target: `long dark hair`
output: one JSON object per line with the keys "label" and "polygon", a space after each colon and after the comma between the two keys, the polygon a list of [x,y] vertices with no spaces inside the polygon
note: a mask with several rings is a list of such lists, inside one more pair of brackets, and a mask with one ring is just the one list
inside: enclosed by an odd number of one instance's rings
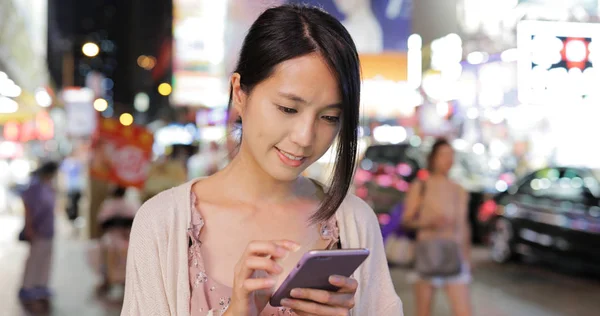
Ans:
{"label": "long dark hair", "polygon": [[440,149],[445,146],[451,146],[447,139],[443,138],[438,138],[434,143],[430,152],[427,158],[427,168],[431,174],[432,173],[436,171],[434,169],[435,167],[435,160]]}
{"label": "long dark hair", "polygon": [[[252,25],[243,43],[235,72],[240,75],[240,85],[244,92],[249,94],[255,86],[270,76],[278,64],[288,60],[313,53],[318,53],[326,62],[336,77],[343,106],[341,117],[341,127],[338,136],[336,161],[328,193],[317,211],[310,220],[314,222],[326,220],[332,217],[343,201],[352,183],[357,151],[357,132],[359,120],[360,86],[360,68],[357,50],[351,36],[338,20],[320,9],[304,5],[284,5],[265,10]],[[232,100],[232,92],[230,90],[229,109],[231,114]],[[237,118],[236,123],[242,125],[241,119]]]}

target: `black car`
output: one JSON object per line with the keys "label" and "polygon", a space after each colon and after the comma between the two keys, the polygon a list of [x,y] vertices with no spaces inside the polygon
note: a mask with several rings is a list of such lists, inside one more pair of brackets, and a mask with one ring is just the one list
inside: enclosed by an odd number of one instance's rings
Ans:
{"label": "black car", "polygon": [[478,219],[483,228],[487,231],[493,260],[502,263],[518,258],[522,255],[534,256],[545,261],[568,265],[593,271],[600,271],[600,187],[597,172],[591,169],[568,167],[553,167],[536,171],[523,178],[505,192],[497,195],[492,199],[483,203],[479,210]]}
{"label": "black car", "polygon": [[356,194],[369,203],[377,214],[385,214],[391,211],[396,204],[402,202],[411,182],[417,177],[421,164],[418,159],[418,149],[407,144],[395,144],[393,145],[373,145],[367,148],[363,159],[359,162],[354,182]]}

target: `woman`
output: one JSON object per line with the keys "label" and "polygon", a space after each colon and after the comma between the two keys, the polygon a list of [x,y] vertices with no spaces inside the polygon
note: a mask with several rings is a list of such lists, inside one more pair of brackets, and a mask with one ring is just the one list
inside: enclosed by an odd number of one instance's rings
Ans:
{"label": "woman", "polygon": [[[242,131],[238,152],[224,169],[207,178],[198,179],[160,194],[146,203],[137,214],[132,230],[128,260],[125,300],[122,315],[353,315],[402,315],[402,304],[395,292],[387,266],[377,220],[372,210],[355,196],[348,194],[356,158],[360,87],[359,64],[356,49],[349,34],[336,19],[316,8],[286,5],[266,10],[250,28],[241,50],[237,67],[231,78],[230,107],[239,114]],[[301,289],[292,294],[294,298],[283,302],[284,307],[276,308],[267,305],[269,297],[308,249],[347,248],[370,248],[371,254],[351,278],[331,276],[331,283],[341,288],[338,292]],[[299,175],[327,151],[337,136],[337,159],[330,189]]]}
{"label": "woman", "polygon": [[[410,278],[414,283],[417,312],[418,316],[431,316],[431,309],[435,288],[443,287],[449,299],[453,314],[457,316],[471,316],[469,285],[471,277],[469,272],[470,252],[470,232],[467,213],[468,195],[459,185],[451,181],[448,176],[454,160],[454,153],[452,148],[446,140],[440,139],[435,142],[428,157],[428,167],[430,174],[426,181],[417,180],[411,187],[407,195],[406,210],[403,219],[403,225],[417,229],[417,243],[435,240],[454,240],[458,245],[459,258],[462,263],[459,273],[451,276],[439,277],[429,277],[413,273]],[[419,256],[418,250],[415,255]]]}

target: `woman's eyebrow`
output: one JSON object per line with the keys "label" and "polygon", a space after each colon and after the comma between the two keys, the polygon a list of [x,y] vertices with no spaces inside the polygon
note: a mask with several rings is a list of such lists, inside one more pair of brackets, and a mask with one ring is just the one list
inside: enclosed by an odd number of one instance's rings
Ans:
{"label": "woman's eyebrow", "polygon": [[[307,101],[301,97],[292,93],[279,92],[278,95],[287,99],[295,102],[304,104],[308,104],[308,101]],[[342,108],[342,104],[340,103],[336,103],[328,105],[327,104],[326,108]]]}

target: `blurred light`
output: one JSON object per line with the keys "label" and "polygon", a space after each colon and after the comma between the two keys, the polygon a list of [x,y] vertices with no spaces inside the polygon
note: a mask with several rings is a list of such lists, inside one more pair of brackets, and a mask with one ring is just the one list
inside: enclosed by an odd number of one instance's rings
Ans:
{"label": "blurred light", "polygon": [[365,170],[370,170],[372,169],[374,165],[373,161],[367,158],[364,158],[360,163],[360,167]]}
{"label": "blurred light", "polygon": [[62,96],[63,100],[67,103],[77,103],[81,102],[85,103],[88,102],[92,102],[94,96],[94,92],[91,89],[87,88],[80,88],[78,89],[67,89],[62,92]]}
{"label": "blurred light", "polygon": [[35,121],[39,140],[49,140],[54,138],[55,132],[55,125],[53,120],[47,111],[40,111],[36,116]]}
{"label": "blurred light", "polygon": [[13,80],[9,79],[5,74],[1,80],[0,78],[0,95],[13,98],[17,97],[21,95],[22,90],[19,86],[15,84]]}
{"label": "blurred light", "polygon": [[172,91],[172,88],[170,84],[166,83],[161,83],[158,87],[158,91],[160,95],[166,96],[170,95]]}
{"label": "blurred light", "polygon": [[473,120],[479,117],[479,110],[476,108],[472,107],[467,110],[467,117],[472,120]]}
{"label": "blurred light", "polygon": [[509,147],[508,146],[504,140],[496,139],[494,139],[490,141],[489,146],[489,150],[492,155],[498,157],[505,156],[503,155],[508,154]]}
{"label": "blurred light", "polygon": [[508,63],[512,62],[516,62],[518,60],[518,56],[519,52],[517,48],[510,48],[512,49],[508,49],[501,53],[501,57],[500,55],[502,61]]}
{"label": "blurred light", "polygon": [[552,182],[547,178],[542,178],[540,181],[540,188],[543,189],[550,189]]}
{"label": "blurred light", "polygon": [[559,184],[561,188],[566,189],[570,188],[571,186],[571,182],[569,178],[564,178],[559,179]]}
{"label": "blurred light", "polygon": [[138,66],[142,67],[143,68],[147,67],[147,60],[148,60],[147,56],[143,55],[142,55],[137,58],[137,62]]}
{"label": "blurred light", "polygon": [[42,88],[38,88],[35,93],[35,98],[37,103],[42,107],[48,107],[52,105],[52,99],[46,89]]}
{"label": "blurred light", "polygon": [[407,46],[408,44],[407,60],[407,80],[408,84],[411,88],[416,89],[421,85],[422,79],[422,62],[423,58],[422,49],[422,39],[420,35],[416,34],[409,35]]}
{"label": "blurred light", "polygon": [[406,192],[410,188],[410,184],[407,182],[401,179],[395,182],[397,183],[394,183],[394,187],[397,188],[395,189],[401,192]]}
{"label": "blurred light", "polygon": [[19,106],[17,102],[9,98],[2,96],[0,96],[0,113],[5,114],[9,114],[14,113],[18,111]]}
{"label": "blurred light", "polygon": [[112,90],[114,87],[114,82],[113,80],[109,78],[106,78],[102,80],[102,88],[106,90]]}
{"label": "blurred light", "polygon": [[391,217],[388,213],[377,214],[378,218],[379,224],[383,226],[387,225],[391,221]]}
{"label": "blurred light", "polygon": [[481,222],[486,222],[491,218],[489,217],[493,216],[497,209],[497,205],[495,201],[492,199],[490,199],[481,204],[478,214],[478,220]]}
{"label": "blurred light", "polygon": [[9,141],[17,141],[19,137],[20,130],[20,126],[18,122],[12,121],[11,121],[4,124],[3,133],[4,139],[8,140]]}
{"label": "blurred light", "polygon": [[413,49],[418,50],[422,49],[422,37],[418,34],[413,34],[409,36],[407,44],[409,50]]}
{"label": "blurred light", "polygon": [[147,67],[144,68],[147,70],[152,70],[156,65],[156,58],[151,56],[148,56],[147,59]]}
{"label": "blurred light", "polygon": [[458,138],[452,141],[452,146],[455,150],[459,151],[463,151],[467,148],[468,144],[466,140]]}
{"label": "blurred light", "polygon": [[442,71],[442,78],[445,80],[451,81],[455,81],[459,80],[462,74],[463,66],[459,63],[454,63],[446,66]]}
{"label": "blurred light", "polygon": [[125,126],[129,126],[133,124],[134,120],[133,116],[131,114],[127,113],[123,113],[119,118],[120,123]]}
{"label": "blurred light", "polygon": [[446,36],[446,37],[448,44],[449,45],[457,47],[462,47],[462,41],[461,37],[457,34],[453,33],[451,33]]}
{"label": "blurred light", "polygon": [[483,64],[489,60],[489,56],[487,53],[481,52],[475,51],[477,52],[472,52],[467,55],[467,62],[473,65]]}
{"label": "blurred light", "polygon": [[376,176],[374,181],[376,182],[378,186],[383,187],[385,188],[390,187],[393,185],[393,179],[391,175],[386,174],[383,174]]}
{"label": "blurred light", "polygon": [[111,118],[113,116],[114,112],[114,111],[113,107],[109,106],[106,110],[101,113],[102,116],[106,118]]}
{"label": "blurred light", "polygon": [[107,100],[101,98],[97,98],[93,103],[94,109],[99,112],[103,112],[104,111],[108,108],[108,104]]}
{"label": "blurred light", "polygon": [[583,179],[585,180],[584,181],[585,187],[590,188],[595,188],[597,186],[597,182],[594,177],[587,177]]}
{"label": "blurred light", "polygon": [[485,146],[481,143],[477,143],[473,145],[472,149],[475,154],[479,155],[483,155],[485,152]]}
{"label": "blurred light", "polygon": [[415,147],[419,147],[422,143],[422,142],[421,138],[417,135],[413,135],[412,137],[411,135],[409,142],[411,146]]}
{"label": "blurred light", "polygon": [[365,134],[364,127],[360,126],[358,128],[358,132],[357,134],[359,138],[364,137]]}
{"label": "blurred light", "polygon": [[405,163],[400,163],[396,168],[396,172],[401,175],[401,176],[406,177],[410,176],[412,174],[412,170],[411,166]]}
{"label": "blurred light", "polygon": [[490,169],[496,171],[501,169],[502,165],[500,160],[496,158],[494,158],[489,161],[488,165]]}
{"label": "blurred light", "polygon": [[429,171],[426,169],[420,169],[417,173],[417,178],[424,181],[425,180],[427,180],[429,176]]}
{"label": "blurred light", "polygon": [[400,126],[381,125],[383,126],[378,126],[373,129],[373,137],[377,142],[386,143],[398,144],[405,141],[407,138],[407,132],[405,128]]}
{"label": "blurred light", "polygon": [[508,185],[505,181],[501,180],[498,180],[495,185],[496,190],[500,192],[504,192],[508,189]]}
{"label": "blurred light", "polygon": [[576,189],[578,189],[582,187],[583,185],[583,180],[581,178],[577,177],[571,179],[571,186]]}
{"label": "blurred light", "polygon": [[82,52],[85,56],[89,57],[93,57],[97,56],[100,50],[97,44],[89,42],[87,43],[85,43],[82,47]]}
{"label": "blurred light", "polygon": [[[17,143],[12,141],[1,141],[0,144],[0,152],[2,155],[2,157],[13,157],[17,153],[18,149]],[[0,160],[0,162],[2,162],[6,165],[7,169],[2,170],[9,170],[8,167],[8,163],[3,160]]]}
{"label": "blurred light", "polygon": [[587,48],[585,43],[581,40],[570,40],[566,42],[565,50],[565,54],[568,61],[575,62],[580,62],[584,61],[587,55]]}
{"label": "blurred light", "polygon": [[492,124],[499,124],[503,122],[504,120],[504,115],[502,111],[498,110],[493,110],[495,111],[490,111],[488,115],[488,118]]}
{"label": "blurred light", "polygon": [[448,103],[446,102],[440,102],[436,104],[436,110],[438,114],[439,115],[443,117],[447,116],[450,112],[450,108]]}
{"label": "blurred light", "polygon": [[156,63],[156,58],[155,58],[151,56],[142,55],[137,58],[137,62],[138,66],[147,70],[151,70],[155,67]]}
{"label": "blurred light", "polygon": [[31,171],[31,166],[27,160],[21,159],[14,159],[10,164],[10,169],[12,172],[14,177],[20,179],[24,179],[28,177],[32,170]]}
{"label": "blurred light", "polygon": [[136,95],[134,99],[134,108],[139,112],[145,112],[149,109],[150,99],[148,95],[148,94],[142,92],[137,94]]}
{"label": "blurred light", "polygon": [[538,179],[533,179],[530,184],[531,188],[535,191],[539,190],[541,189],[540,180]]}
{"label": "blurred light", "polygon": [[[184,127],[180,125],[169,125],[159,129],[155,133],[155,143],[159,145],[166,146],[174,144],[181,144],[188,145],[192,143],[195,139],[196,133],[191,133]],[[330,147],[329,152],[332,153],[331,151],[333,147]]]}

